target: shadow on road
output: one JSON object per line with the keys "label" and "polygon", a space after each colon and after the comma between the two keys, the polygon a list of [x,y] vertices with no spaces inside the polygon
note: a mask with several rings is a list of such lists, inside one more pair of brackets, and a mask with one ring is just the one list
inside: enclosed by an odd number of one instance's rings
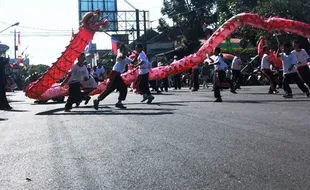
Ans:
{"label": "shadow on road", "polygon": [[60,104],[64,104],[67,102],[56,102],[52,101],[54,102],[36,102],[29,105],[49,105]]}
{"label": "shadow on road", "polygon": [[[28,112],[28,110],[17,110],[13,109],[11,110],[4,110],[2,111],[11,112]],[[1,110],[1,109],[0,108],[0,110]]]}
{"label": "shadow on road", "polygon": [[8,99],[8,102],[13,103],[24,102],[26,101],[20,100],[12,100]]}
{"label": "shadow on road", "polygon": [[[70,112],[63,112],[65,108],[60,108],[47,111],[38,113],[35,115],[160,115],[173,114],[172,110],[173,111],[177,110],[175,109],[171,109],[151,108],[128,108],[124,110],[116,109],[105,106],[106,107],[100,107],[100,109],[109,109],[107,110],[97,110],[99,111],[94,110],[86,111],[83,110],[79,111],[79,108],[75,108]],[[92,108],[91,106],[87,106],[85,107],[79,107],[82,108]],[[145,112],[147,111],[154,111],[150,112]],[[132,112],[132,111],[136,111],[137,112]],[[154,112],[155,111],[157,111],[159,112]],[[60,112],[62,113],[57,113]]]}
{"label": "shadow on road", "polygon": [[4,118],[0,118],[0,121],[5,121],[9,119]]}

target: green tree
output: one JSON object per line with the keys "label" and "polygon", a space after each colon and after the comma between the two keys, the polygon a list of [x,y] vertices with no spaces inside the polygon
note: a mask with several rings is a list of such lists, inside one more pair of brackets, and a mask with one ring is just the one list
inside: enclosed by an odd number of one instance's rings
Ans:
{"label": "green tree", "polygon": [[[216,5],[216,10],[219,20],[220,24],[222,24],[228,19],[234,15],[244,12],[249,12],[256,13],[266,18],[274,16],[296,20],[308,23],[310,23],[310,14],[307,12],[310,8],[310,0],[300,0],[296,1],[286,0],[217,0]],[[260,35],[268,35],[265,31],[254,29],[251,27],[245,26],[238,30],[233,35],[240,38],[245,38],[249,40],[254,46],[257,40]]]}
{"label": "green tree", "polygon": [[[215,4],[215,0],[164,0],[163,7],[161,11],[164,16],[168,16],[173,22],[175,27],[180,28],[186,46],[190,54],[196,49],[192,47],[199,45],[198,39],[204,37],[205,35],[200,25],[200,21],[204,20],[207,25],[214,24],[216,21],[213,9]],[[167,23],[164,19],[159,19],[159,25],[158,30],[162,32],[166,31],[171,29]]]}

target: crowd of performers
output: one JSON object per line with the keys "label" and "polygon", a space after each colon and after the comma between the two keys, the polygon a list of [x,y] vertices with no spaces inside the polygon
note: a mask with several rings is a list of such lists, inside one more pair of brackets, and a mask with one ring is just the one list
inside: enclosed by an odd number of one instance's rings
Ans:
{"label": "crowd of performers", "polygon": [[[294,41],[291,43],[286,43],[278,47],[277,58],[282,60],[283,75],[283,79],[282,81],[284,93],[283,98],[292,98],[293,94],[290,87],[290,83],[295,82],[299,88],[305,95],[306,97],[310,97],[309,91],[310,85],[310,72],[308,64],[310,58],[308,54],[305,50],[300,48],[300,44],[298,41]],[[272,65],[270,62],[268,54],[269,54],[269,46],[264,46],[263,49],[264,54],[261,63],[261,69],[264,74],[269,81],[270,86],[268,94],[275,94],[280,93],[276,89],[276,78],[272,70],[271,71]]]}
{"label": "crowd of performers", "polygon": [[[127,66],[134,70],[138,70],[139,74],[136,80],[131,85],[135,92],[143,97],[141,101],[151,105],[154,98],[150,90],[160,92],[159,87],[163,91],[168,91],[169,82],[167,78],[161,80],[161,87],[156,81],[149,81],[149,70],[154,66],[154,62],[150,62],[150,58],[144,53],[141,43],[136,45],[134,53],[130,55],[126,46],[121,44],[118,50],[118,54],[116,58],[116,62],[112,70],[107,77],[109,79],[106,88],[93,102],[94,109],[98,110],[100,102],[104,100],[109,94],[117,90],[119,94],[118,100],[115,105],[119,109],[127,109],[122,102],[126,100],[128,88],[120,75],[125,72]],[[224,89],[230,89],[230,92],[236,94],[236,90],[240,89],[241,81],[241,74],[242,62],[238,54],[233,58],[231,66],[225,62],[220,48],[215,48],[212,56],[208,56],[200,70],[197,65],[190,70],[191,78],[189,86],[192,91],[198,91],[200,83],[199,79],[203,81],[203,88],[208,88],[208,80],[210,80],[210,74],[209,69],[213,68],[213,87],[215,102],[222,102],[221,91]],[[309,97],[310,77],[310,73],[308,65],[309,56],[305,50],[300,48],[299,42],[295,41],[291,43],[286,43],[278,48],[277,58],[282,60],[283,74],[283,82],[284,98],[292,98],[293,94],[289,84],[294,81],[297,85],[306,96]],[[74,103],[77,107],[84,100],[86,105],[91,99],[89,95],[93,90],[97,88],[97,83],[100,77],[104,77],[104,67],[100,65],[91,73],[89,68],[85,65],[85,55],[83,52],[79,57],[77,63],[72,66],[69,74],[63,82],[63,84],[69,83],[69,97],[65,106],[65,111],[70,111]],[[272,68],[272,63],[270,63],[268,55],[270,50],[267,45],[263,47],[264,54],[261,63],[260,69],[270,83],[269,94],[275,94],[279,93],[276,88],[276,77]],[[173,77],[175,90],[182,88],[182,78],[181,74],[177,74]],[[161,66],[165,65],[164,60],[160,60],[156,66]],[[81,84],[84,88],[83,92],[80,91]],[[178,60],[177,55],[173,59]]]}

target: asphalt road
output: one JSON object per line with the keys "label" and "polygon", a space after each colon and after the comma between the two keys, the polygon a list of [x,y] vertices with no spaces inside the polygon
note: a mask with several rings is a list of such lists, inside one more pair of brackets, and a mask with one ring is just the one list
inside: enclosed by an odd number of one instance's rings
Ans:
{"label": "asphalt road", "polygon": [[28,99],[20,92],[9,94],[14,110],[9,112],[0,111],[0,189],[39,189],[154,189],[243,189],[247,190],[262,189],[306,189],[310,189],[310,99],[303,96],[297,88],[292,89],[296,94],[293,99],[284,99],[279,95],[266,95],[268,87],[244,87],[236,96],[227,91],[223,92],[223,103],[213,103],[213,94],[209,89],[193,93],[186,89],[179,91],[172,91],[157,96],[152,105],[140,103],[141,97],[129,93],[127,101],[128,110],[119,110],[113,107],[118,93],[114,93],[101,103],[100,109],[96,112],[92,107],[92,101],[89,106],[74,109],[69,113],[64,112],[64,104],[53,104],[39,105],[33,104],[33,100]]}

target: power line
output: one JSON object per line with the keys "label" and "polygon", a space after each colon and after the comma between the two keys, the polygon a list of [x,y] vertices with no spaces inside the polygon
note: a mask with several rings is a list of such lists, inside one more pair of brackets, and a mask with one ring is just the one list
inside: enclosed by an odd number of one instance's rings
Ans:
{"label": "power line", "polygon": [[[40,28],[32,27],[27,26],[19,25],[20,28],[30,29],[35,30],[48,31],[53,32],[51,31],[58,32],[70,32],[73,30],[63,30],[49,29]],[[11,24],[1,21],[0,22],[0,23],[8,25],[12,25]]]}

